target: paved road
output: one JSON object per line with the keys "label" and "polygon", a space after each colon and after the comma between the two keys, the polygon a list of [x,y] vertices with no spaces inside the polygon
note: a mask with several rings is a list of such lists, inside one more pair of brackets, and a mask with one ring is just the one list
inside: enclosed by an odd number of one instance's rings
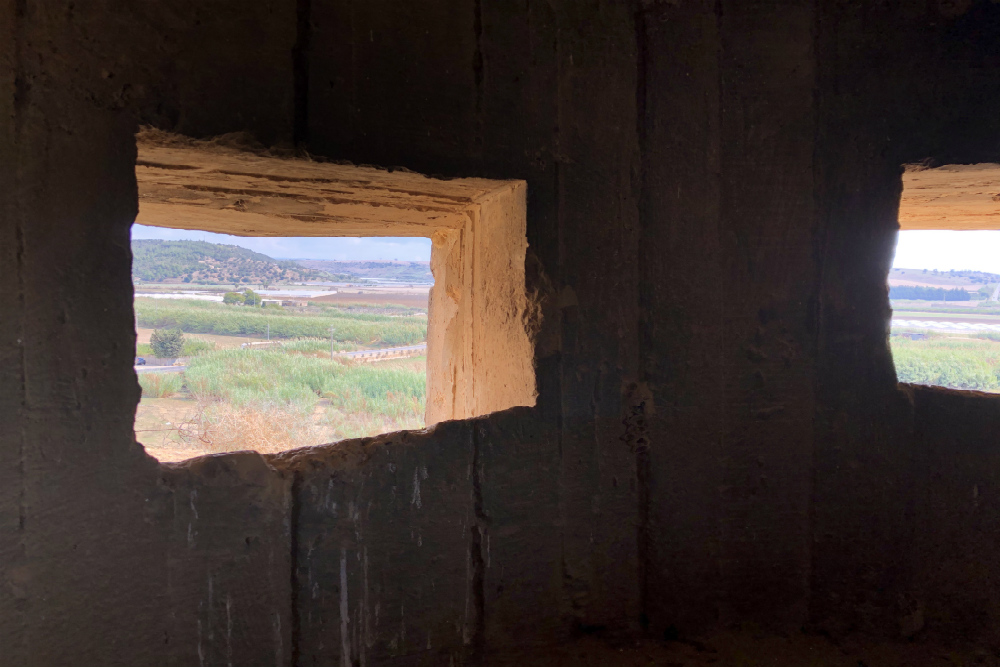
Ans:
{"label": "paved road", "polygon": [[[427,344],[418,344],[420,345],[405,346],[390,348],[359,350],[339,353],[335,356],[350,358],[383,357],[394,357],[397,355],[403,356],[407,353],[426,351]],[[186,366],[135,366],[136,373],[177,373],[186,371]]]}
{"label": "paved road", "polygon": [[136,373],[178,373],[186,370],[186,366],[134,366]]}

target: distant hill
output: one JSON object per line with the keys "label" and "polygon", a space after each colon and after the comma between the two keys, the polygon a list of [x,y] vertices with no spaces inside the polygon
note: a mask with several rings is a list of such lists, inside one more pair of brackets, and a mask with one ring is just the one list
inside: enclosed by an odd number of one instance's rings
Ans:
{"label": "distant hill", "polygon": [[920,269],[892,268],[889,274],[888,279],[890,285],[903,285],[937,287],[959,287],[976,289],[984,285],[1000,283],[1000,274],[970,270],[944,271]]}
{"label": "distant hill", "polygon": [[234,284],[238,282],[250,285],[261,284],[265,282],[272,284],[323,279],[323,274],[290,261],[278,261],[266,255],[237,246],[194,241],[132,240],[133,262],[133,279],[149,282],[207,284]]}
{"label": "distant hill", "polygon": [[368,280],[420,284],[432,284],[433,280],[429,262],[407,261],[357,261],[311,260],[295,260],[300,265],[309,269],[326,272],[333,278],[342,280],[363,279]]}

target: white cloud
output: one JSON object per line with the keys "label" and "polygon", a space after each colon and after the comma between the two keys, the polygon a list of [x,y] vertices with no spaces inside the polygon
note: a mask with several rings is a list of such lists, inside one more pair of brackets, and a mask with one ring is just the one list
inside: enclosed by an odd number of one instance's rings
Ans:
{"label": "white cloud", "polygon": [[359,238],[345,237],[240,237],[193,230],[179,230],[133,224],[132,229],[132,239],[195,240],[240,246],[279,259],[379,260],[426,261],[430,260],[431,240],[426,238],[370,237]]}

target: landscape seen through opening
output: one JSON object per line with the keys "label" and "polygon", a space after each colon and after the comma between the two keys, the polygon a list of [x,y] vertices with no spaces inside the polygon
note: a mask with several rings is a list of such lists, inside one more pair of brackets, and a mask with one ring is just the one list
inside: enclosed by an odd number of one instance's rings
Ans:
{"label": "landscape seen through opening", "polygon": [[430,242],[426,239],[247,238],[137,226],[133,227],[133,274],[137,339],[135,368],[143,394],[135,418],[136,438],[153,457],[168,463],[206,454],[250,449],[265,453],[424,426],[428,297],[433,280],[429,265]]}
{"label": "landscape seen through opening", "polygon": [[1000,231],[901,231],[894,263],[888,277],[890,301],[893,309],[890,343],[899,382],[941,386],[956,389],[1000,392]]}

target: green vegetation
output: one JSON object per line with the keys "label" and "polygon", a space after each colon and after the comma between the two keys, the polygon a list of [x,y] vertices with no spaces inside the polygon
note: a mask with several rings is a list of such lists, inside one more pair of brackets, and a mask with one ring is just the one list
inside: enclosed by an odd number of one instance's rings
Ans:
{"label": "green vegetation", "polygon": [[899,382],[944,386],[953,388],[992,391],[1000,391],[1000,345],[993,339],[996,334],[986,334],[973,340],[957,340],[949,338],[932,336],[925,340],[911,340],[898,336],[891,336],[891,348]]}
{"label": "green vegetation", "polygon": [[152,334],[150,340],[150,346],[155,356],[163,358],[179,357],[183,349],[185,341],[182,331],[178,329],[156,329]]}
{"label": "green vegetation", "polygon": [[133,278],[143,281],[206,284],[271,284],[284,281],[319,280],[325,278],[324,274],[289,261],[278,261],[268,256],[237,246],[194,241],[135,240],[132,242],[133,262]]}
{"label": "green vegetation", "polygon": [[355,313],[332,308],[313,313],[271,312],[267,309],[256,309],[205,301],[152,299],[136,298],[135,309],[139,326],[153,328],[176,328],[188,333],[198,333],[241,336],[246,335],[264,336],[270,331],[270,337],[280,339],[303,338],[329,338],[331,326],[336,341],[357,343],[367,347],[382,345],[389,346],[414,344],[427,339],[427,319],[420,317],[396,317],[366,313]]}
{"label": "green vegetation", "polygon": [[160,373],[151,372],[138,374],[138,379],[142,392],[142,398],[167,398],[181,391],[183,384],[183,379],[181,373]]}

